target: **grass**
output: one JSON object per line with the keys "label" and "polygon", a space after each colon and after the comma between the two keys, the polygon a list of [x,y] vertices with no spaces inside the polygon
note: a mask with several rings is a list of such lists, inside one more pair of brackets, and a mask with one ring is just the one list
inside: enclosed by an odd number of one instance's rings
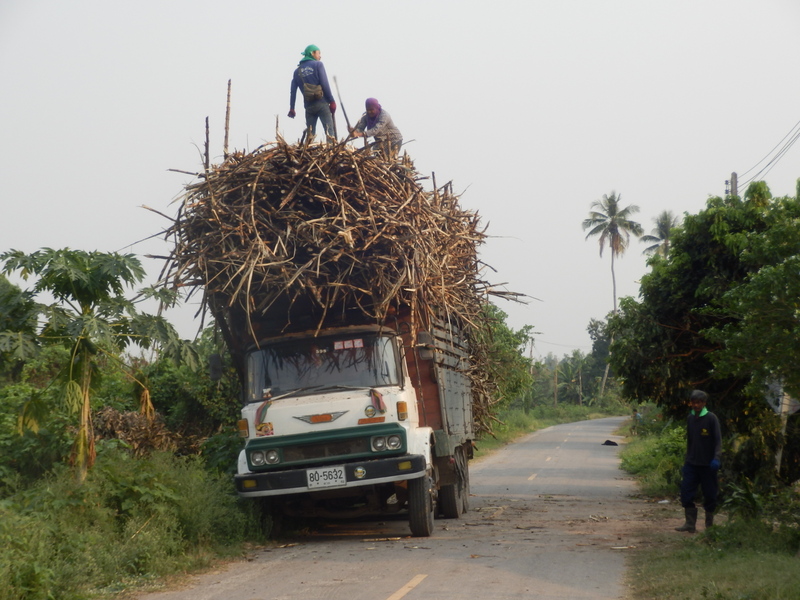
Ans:
{"label": "grass", "polygon": [[[766,538],[762,535],[746,539],[747,533],[753,530],[753,524],[734,522],[688,537],[684,534],[650,534],[647,546],[629,555],[629,584],[635,599],[663,599],[766,600],[795,600],[800,598],[800,575],[797,552],[785,547],[778,549],[770,538],[779,536],[772,531]],[[739,540],[733,545],[729,544],[730,538]]]}

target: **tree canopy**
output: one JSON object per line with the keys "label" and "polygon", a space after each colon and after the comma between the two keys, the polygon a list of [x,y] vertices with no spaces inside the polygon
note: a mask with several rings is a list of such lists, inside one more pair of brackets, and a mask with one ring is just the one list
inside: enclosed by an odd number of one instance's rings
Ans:
{"label": "tree canopy", "polygon": [[622,380],[624,395],[639,401],[653,400],[671,417],[685,417],[685,402],[691,388],[701,388],[711,394],[711,404],[731,434],[745,436],[752,446],[755,428],[763,439],[751,449],[750,463],[758,462],[757,454],[778,443],[776,419],[763,397],[768,379],[779,378],[792,395],[800,394],[800,379],[791,367],[800,359],[800,322],[797,317],[800,306],[800,261],[800,201],[792,197],[773,199],[763,184],[744,200],[738,197],[711,198],[700,214],[687,216],[681,228],[675,230],[669,256],[650,260],[652,271],[641,279],[641,300],[623,298],[620,313],[609,320],[613,336],[610,363]]}

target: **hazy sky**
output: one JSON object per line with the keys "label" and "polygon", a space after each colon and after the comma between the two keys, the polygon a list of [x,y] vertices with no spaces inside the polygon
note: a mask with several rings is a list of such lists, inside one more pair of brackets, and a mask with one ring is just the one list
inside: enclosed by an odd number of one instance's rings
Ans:
{"label": "hazy sky", "polygon": [[[275,138],[276,127],[289,140],[298,140],[303,128],[302,109],[295,120],[287,119],[290,77],[307,43],[320,46],[329,76],[338,78],[342,102],[352,122],[363,112],[363,99],[376,96],[393,117],[421,174],[436,173],[437,182],[453,181],[464,208],[479,211],[491,237],[481,251],[484,260],[496,270],[484,278],[535,298],[527,305],[499,302],[513,328],[534,325],[537,355],[592,349],[585,327],[591,318],[602,319],[613,308],[609,258],[581,229],[592,202],[613,191],[642,210],[636,217],[649,234],[660,211],[698,213],[711,195],[721,195],[733,170],[745,181],[767,164],[764,160],[800,120],[800,2],[794,0],[587,0],[338,2],[219,1],[1,0],[0,11],[0,251],[13,248],[30,252],[45,246],[137,253],[154,281],[163,264],[143,256],[169,251],[162,239],[139,242],[167,226],[167,220],[140,207],[144,204],[171,215],[188,177],[168,169],[197,170],[201,163],[205,117],[210,119],[212,157],[222,155],[227,80],[233,80],[229,148],[251,150]],[[637,280],[647,271],[642,244],[635,240],[617,266],[618,296],[638,294]],[[793,194],[800,171],[800,148],[792,148],[764,176],[774,195]],[[185,337],[195,335],[194,304],[168,315]],[[340,133],[346,130],[340,104],[336,119]]]}

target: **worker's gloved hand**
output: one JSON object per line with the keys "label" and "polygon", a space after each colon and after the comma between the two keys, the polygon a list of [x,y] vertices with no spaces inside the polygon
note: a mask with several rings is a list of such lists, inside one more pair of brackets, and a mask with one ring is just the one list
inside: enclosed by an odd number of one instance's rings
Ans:
{"label": "worker's gloved hand", "polygon": [[709,465],[711,469],[715,471],[720,469],[721,464],[720,466],[720,461],[716,459],[713,459]]}
{"label": "worker's gloved hand", "polygon": [[335,101],[331,101],[329,105],[331,113],[335,113],[337,106]]}
{"label": "worker's gloved hand", "polygon": [[291,118],[295,118],[296,114],[296,113],[294,109],[290,109],[290,110],[288,113],[288,117]]}

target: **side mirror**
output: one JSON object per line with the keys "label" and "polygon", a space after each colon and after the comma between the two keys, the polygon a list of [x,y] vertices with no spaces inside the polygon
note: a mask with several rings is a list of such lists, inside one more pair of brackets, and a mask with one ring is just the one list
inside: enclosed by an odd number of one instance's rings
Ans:
{"label": "side mirror", "polygon": [[433,336],[428,332],[422,331],[418,333],[417,338],[418,342],[416,346],[419,352],[419,355],[422,360],[430,360],[434,358],[434,348],[435,348]]}
{"label": "side mirror", "polygon": [[209,376],[212,381],[218,381],[222,378],[223,364],[221,355],[217,353],[209,355]]}

